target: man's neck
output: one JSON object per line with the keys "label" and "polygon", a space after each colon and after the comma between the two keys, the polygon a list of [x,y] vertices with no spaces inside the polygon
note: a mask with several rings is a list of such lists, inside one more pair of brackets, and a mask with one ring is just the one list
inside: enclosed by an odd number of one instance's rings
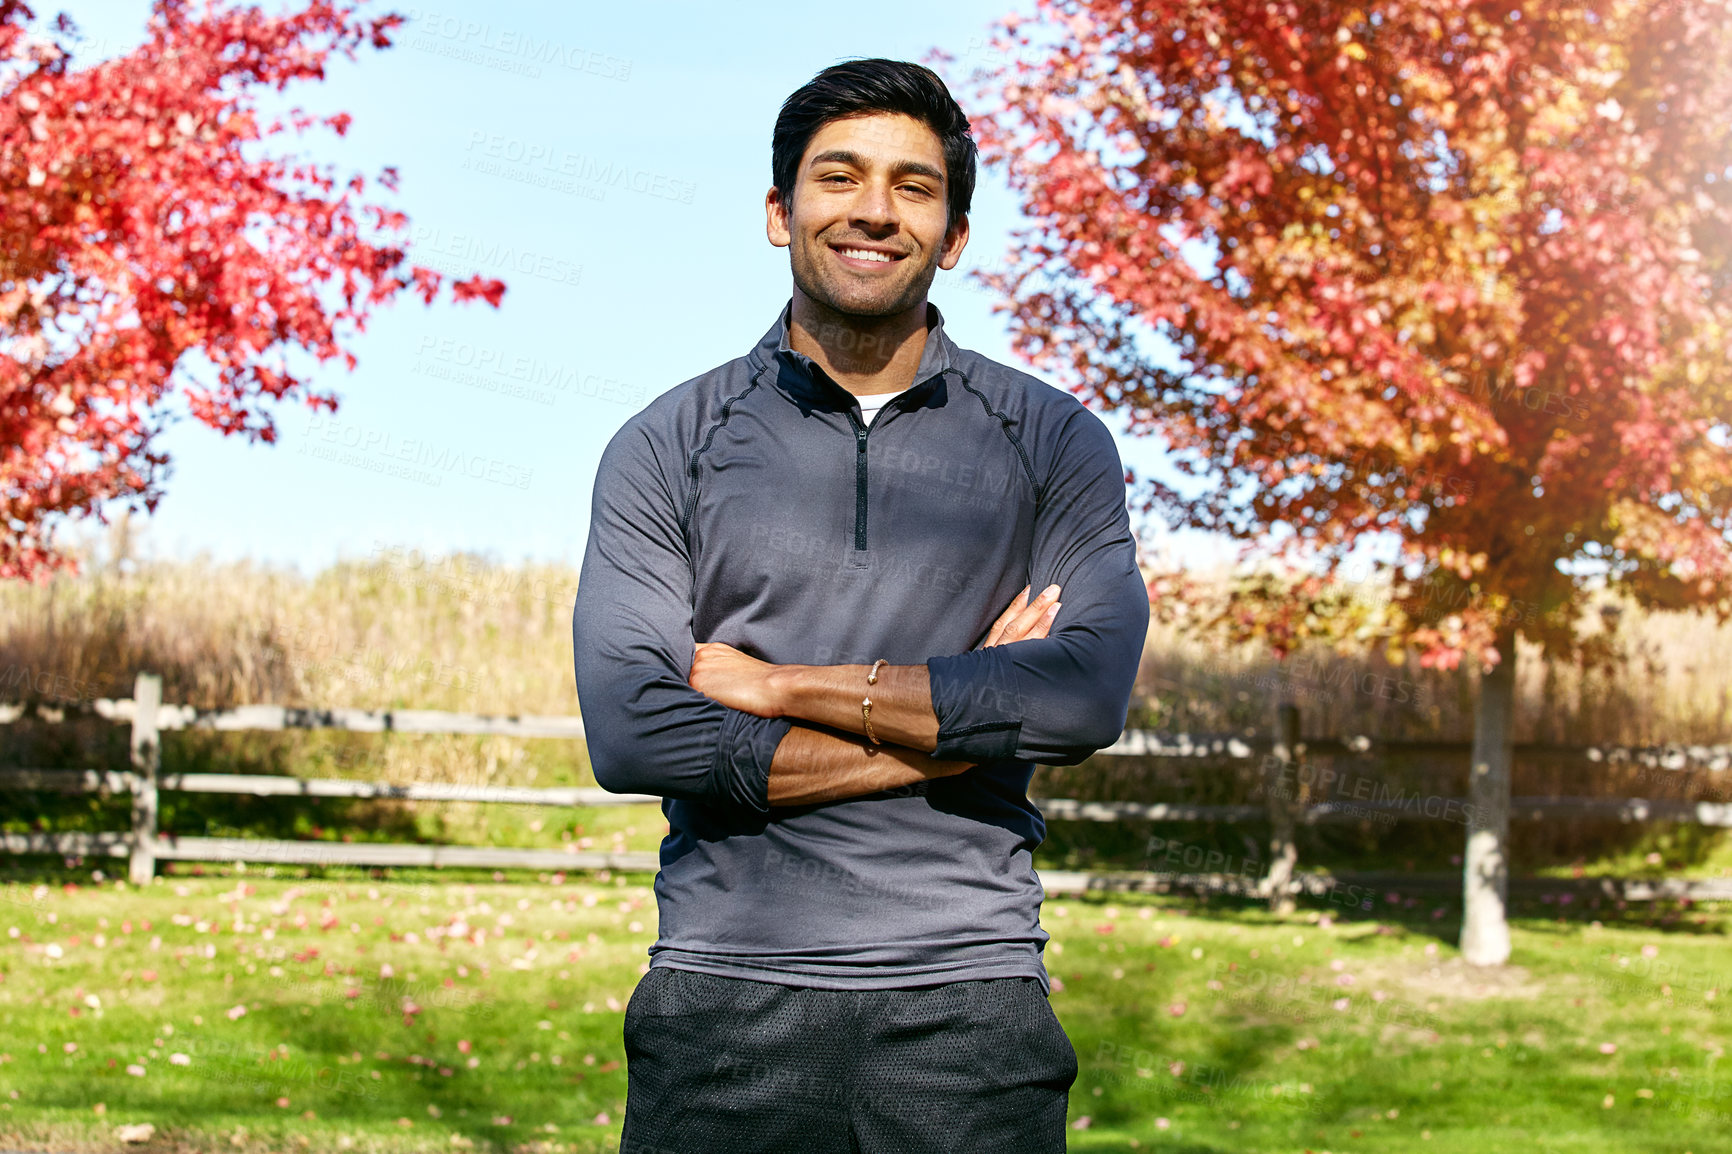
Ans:
{"label": "man's neck", "polygon": [[904,312],[884,317],[862,317],[838,313],[794,288],[788,339],[791,347],[809,357],[846,389],[857,396],[901,391],[912,384],[923,353],[928,330],[926,301]]}

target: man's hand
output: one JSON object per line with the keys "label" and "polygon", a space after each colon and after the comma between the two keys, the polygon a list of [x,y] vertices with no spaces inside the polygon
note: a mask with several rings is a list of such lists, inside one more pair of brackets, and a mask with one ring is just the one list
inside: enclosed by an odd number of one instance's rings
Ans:
{"label": "man's hand", "polygon": [[988,637],[977,649],[1026,640],[1045,638],[1061,604],[1058,600],[1060,586],[1054,584],[1049,586],[1030,605],[1026,602],[1032,586],[1025,586],[989,631]]}
{"label": "man's hand", "polygon": [[725,705],[760,717],[772,719],[783,715],[782,701],[772,674],[780,667],[753,657],[724,642],[697,643],[688,682],[694,688]]}
{"label": "man's hand", "polygon": [[[788,715],[785,680],[776,677],[782,667],[753,657],[724,642],[696,643],[688,684],[722,704],[766,719]],[[1060,605],[1058,601],[1059,586],[1051,585],[1030,603],[1027,599],[1031,589],[1026,585],[993,626],[980,648],[1046,637]]]}

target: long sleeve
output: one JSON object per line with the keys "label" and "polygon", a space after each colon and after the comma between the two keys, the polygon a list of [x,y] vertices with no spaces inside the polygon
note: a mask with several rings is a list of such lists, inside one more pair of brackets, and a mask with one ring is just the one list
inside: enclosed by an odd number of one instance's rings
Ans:
{"label": "long sleeve", "polygon": [[[694,650],[692,570],[678,516],[677,492],[659,460],[651,429],[635,418],[616,434],[602,454],[594,484],[591,521],[572,618],[575,679],[591,763],[597,782],[610,792],[645,793],[686,801],[741,805],[768,813],[768,778],[775,749],[793,724],[792,718],[766,719],[724,706],[688,684]],[[661,454],[678,463],[677,449]]]}
{"label": "long sleeve", "polygon": [[940,724],[935,758],[982,762],[1006,758],[1055,765],[1075,764],[1116,741],[1123,730],[1150,619],[1147,589],[1136,563],[1136,548],[1129,524],[1123,468],[1111,432],[1094,413],[1078,405],[1059,429],[1052,465],[1035,514],[1030,571],[1033,594],[1058,582],[1062,606],[1048,637],[928,659],[933,707]]}

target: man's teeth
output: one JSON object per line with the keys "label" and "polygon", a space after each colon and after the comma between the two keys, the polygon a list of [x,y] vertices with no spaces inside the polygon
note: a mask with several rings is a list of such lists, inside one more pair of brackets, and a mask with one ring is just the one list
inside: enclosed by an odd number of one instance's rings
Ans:
{"label": "man's teeth", "polygon": [[841,254],[852,258],[883,262],[889,262],[894,259],[891,255],[875,251],[854,249],[840,249]]}

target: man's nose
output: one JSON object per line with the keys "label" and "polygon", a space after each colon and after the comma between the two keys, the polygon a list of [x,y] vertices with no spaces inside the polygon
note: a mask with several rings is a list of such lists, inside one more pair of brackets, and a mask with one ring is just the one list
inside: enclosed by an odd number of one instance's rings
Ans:
{"label": "man's nose", "polygon": [[869,182],[863,188],[854,206],[854,217],[860,225],[879,228],[893,226],[899,223],[894,197],[888,184]]}

